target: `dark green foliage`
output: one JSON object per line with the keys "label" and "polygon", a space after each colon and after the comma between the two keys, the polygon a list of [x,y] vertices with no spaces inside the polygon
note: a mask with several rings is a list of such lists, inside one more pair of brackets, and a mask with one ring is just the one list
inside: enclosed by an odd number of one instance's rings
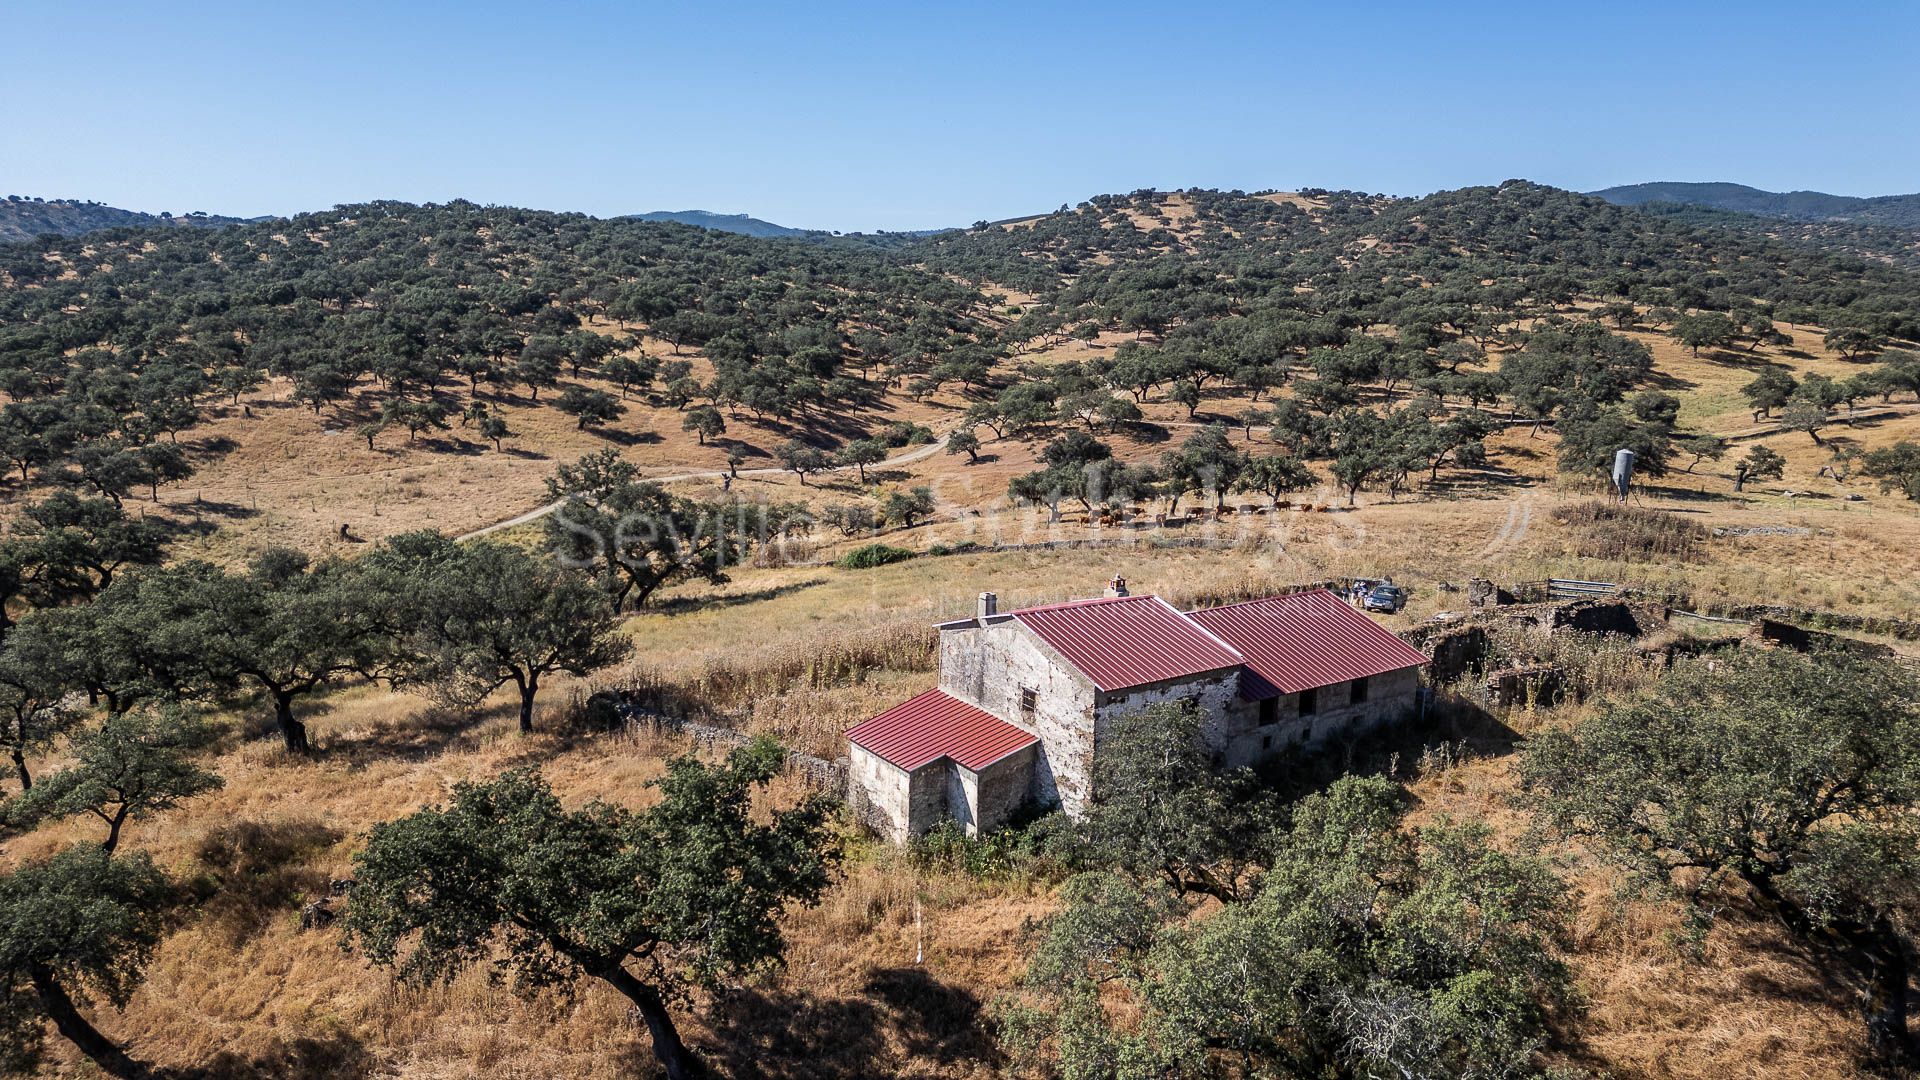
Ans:
{"label": "dark green foliage", "polygon": [[712,406],[700,406],[689,410],[685,415],[682,425],[683,429],[695,432],[699,443],[704,445],[709,438],[714,438],[724,434],[726,428],[723,417],[718,409]]}
{"label": "dark green foliage", "polygon": [[1735,323],[1727,316],[1719,312],[1702,312],[1681,317],[1672,325],[1671,332],[1673,337],[1692,351],[1693,355],[1698,356],[1701,348],[1724,348],[1732,344],[1738,329]]}
{"label": "dark green foliage", "polygon": [[931,488],[926,486],[917,486],[907,490],[889,491],[882,500],[879,510],[882,517],[889,522],[897,523],[906,529],[934,514],[937,504]]}
{"label": "dark green foliage", "polygon": [[1349,505],[1353,504],[1360,489],[1378,481],[1386,481],[1390,492],[1398,490],[1411,472],[1427,464],[1426,449],[1421,439],[1429,420],[1406,409],[1386,415],[1363,409],[1347,409],[1333,418],[1327,426],[1327,455],[1331,457],[1330,471],[1346,493]]}
{"label": "dark green foliage", "polygon": [[1680,666],[1644,694],[1608,705],[1572,729],[1550,729],[1528,742],[1522,780],[1541,818],[1562,835],[1579,838],[1632,872],[1637,881],[1677,897],[1700,926],[1711,920],[1725,885],[1737,881],[1787,928],[1830,960],[1858,988],[1870,1046],[1884,1061],[1910,1063],[1917,1048],[1907,1022],[1907,989],[1913,970],[1913,915],[1920,910],[1920,708],[1920,682],[1895,664],[1837,652],[1810,656],[1781,649],[1730,652]]}
{"label": "dark green foliage", "polygon": [[796,473],[803,487],[806,483],[806,478],[809,474],[821,472],[833,465],[833,458],[821,450],[798,440],[791,440],[778,450],[777,454],[784,468]]}
{"label": "dark green foliage", "polygon": [[1772,192],[1732,183],[1658,182],[1619,186],[1598,191],[1592,194],[1626,206],[1653,202],[1700,205],[1748,214],[1808,221],[1854,220],[1910,228],[1920,227],[1920,196],[1902,195],[1867,198],[1833,195],[1815,191]]}
{"label": "dark green foliage", "polygon": [[[343,405],[374,379],[414,436],[436,426],[427,411],[442,380],[459,376],[471,390],[524,386],[535,401],[566,374],[598,370],[627,392],[665,382],[669,400],[684,406],[701,393],[760,415],[793,416],[846,403],[864,391],[839,377],[854,327],[911,345],[918,363],[980,385],[984,327],[968,314],[979,294],[877,246],[828,240],[764,241],[681,226],[451,203],[425,207],[385,201],[205,233],[164,227],[90,233],[91,257],[71,259],[74,276],[47,275],[45,253],[77,251],[58,239],[0,248],[0,385],[9,401],[0,412],[0,451],[26,474],[66,470],[111,499],[154,481],[139,473],[138,450],[197,421],[199,399],[216,392],[236,400],[269,373],[293,380],[295,398],[317,411]],[[640,324],[676,346],[703,346],[716,369],[710,388],[641,357],[616,355],[623,343],[582,327],[594,315]],[[566,402],[586,427],[612,420],[607,404],[583,391]]]}
{"label": "dark green foliage", "polygon": [[1902,440],[1889,447],[1867,453],[1862,459],[1862,471],[1878,480],[1883,491],[1898,490],[1910,500],[1920,501],[1920,444]]}
{"label": "dark green foliage", "polygon": [[1236,482],[1237,490],[1259,492],[1268,495],[1273,505],[1277,506],[1280,495],[1313,486],[1316,479],[1311,470],[1292,456],[1283,454],[1250,457]]}
{"label": "dark green foliage", "polygon": [[1015,499],[1048,506],[1051,520],[1058,520],[1060,502],[1070,499],[1079,502],[1090,515],[1096,506],[1117,508],[1151,493],[1157,476],[1150,468],[1128,466],[1114,459],[1111,448],[1086,431],[1073,430],[1047,444],[1040,455],[1044,468],[1012,478],[1008,486],[1009,495]]}
{"label": "dark green foliage", "polygon": [[110,853],[117,847],[126,821],[142,819],[223,785],[219,777],[197,766],[189,756],[203,748],[212,736],[206,726],[186,711],[172,707],[139,709],[107,717],[99,726],[72,739],[73,764],[41,779],[32,788],[6,805],[6,820],[16,824],[33,824],[45,819],[90,814],[107,826],[101,848]]}
{"label": "dark green foliage", "polygon": [[33,783],[26,759],[46,752],[81,720],[84,713],[68,699],[70,688],[63,681],[61,672],[35,651],[33,635],[10,635],[4,648],[0,648],[0,749],[11,761],[23,794]]}
{"label": "dark green foliage", "polygon": [[1672,419],[1661,413],[1646,419],[1615,405],[1603,406],[1585,404],[1569,412],[1559,425],[1561,439],[1558,451],[1558,465],[1561,472],[1606,476],[1610,474],[1617,450],[1626,449],[1635,452],[1635,474],[1662,477],[1668,472],[1671,452]]}
{"label": "dark green foliage", "polygon": [[914,445],[923,445],[934,441],[934,434],[930,428],[913,422],[902,421],[890,424],[882,431],[879,437],[889,448],[902,448]]}
{"label": "dark green foliage", "polygon": [[1721,460],[1727,454],[1727,445],[1725,440],[1717,436],[1707,435],[1700,435],[1686,439],[1679,444],[1678,449],[1688,455],[1690,459],[1685,471],[1691,473],[1694,467],[1704,460]]}
{"label": "dark green foliage", "polygon": [[642,813],[599,802],[569,812],[534,771],[511,771],[490,782],[457,785],[452,801],[375,827],[356,861],[356,889],[345,921],[351,938],[371,961],[418,981],[445,980],[475,963],[488,962],[523,990],[570,987],[583,977],[600,978],[633,1001],[650,1028],[655,1054],[673,1080],[694,1075],[698,1064],[679,1039],[669,1007],[690,1004],[689,992],[777,964],[785,948],[778,918],[787,905],[815,903],[827,885],[836,860],[825,799],[813,799],[757,823],[752,795],[777,774],[785,758],[778,746],[764,740],[735,751],[722,766],[707,765],[690,756],[670,761],[657,804]]}
{"label": "dark green foliage", "polygon": [[659,367],[658,362],[652,358],[644,356],[617,355],[608,360],[602,367],[602,375],[619,386],[621,396],[625,397],[629,391],[636,388],[644,390],[657,378]]}
{"label": "dark green foliage", "polygon": [[1223,505],[1225,496],[1238,482],[1248,460],[1244,452],[1233,446],[1224,425],[1214,424],[1195,432],[1177,450],[1163,457],[1162,472],[1166,479],[1166,490],[1170,498],[1169,513],[1175,512],[1179,499],[1187,492],[1195,491],[1211,495],[1216,507]]}
{"label": "dark green foliage", "polygon": [[1442,822],[1412,831],[1402,828],[1405,794],[1388,780],[1347,778],[1301,801],[1265,847],[1270,864],[1246,896],[1203,916],[1191,915],[1162,884],[1143,887],[1119,875],[1093,872],[1070,880],[1063,891],[1068,907],[1049,919],[1018,994],[999,1008],[1003,1043],[1024,1063],[1063,1080],[1137,1080],[1238,1074],[1288,1076],[1534,1076],[1551,1019],[1569,1003],[1569,978],[1556,953],[1563,933],[1564,889],[1543,862],[1494,849],[1484,825]]}
{"label": "dark green foliage", "polygon": [[625,407],[614,396],[603,391],[579,387],[569,387],[555,404],[560,410],[577,418],[577,428],[586,429],[600,426],[618,419],[625,412]]}
{"label": "dark green foliage", "polygon": [[157,690],[177,694],[204,694],[244,685],[264,693],[274,710],[275,721],[288,753],[305,754],[309,749],[305,725],[294,715],[293,702],[329,687],[350,673],[375,671],[387,651],[387,623],[397,595],[370,579],[359,565],[335,559],[309,567],[304,555],[285,549],[267,549],[243,575],[228,574],[205,562],[190,562],[150,572],[110,589],[102,598],[102,613],[113,617],[108,625],[145,665],[165,678]]}
{"label": "dark green foliage", "polygon": [[871,543],[851,550],[836,561],[835,565],[843,569],[871,569],[913,558],[916,554],[911,550],[879,543]]}
{"label": "dark green foliage", "polygon": [[1790,374],[1778,368],[1768,368],[1741,389],[1742,394],[1754,409],[1756,419],[1770,415],[1773,409],[1783,407],[1791,397],[1798,385]]}
{"label": "dark green foliage", "polygon": [[395,643],[388,671],[398,685],[423,685],[443,701],[471,708],[509,682],[518,690],[520,731],[532,732],[535,701],[543,678],[561,672],[583,677],[630,656],[633,644],[618,632],[618,621],[605,596],[584,574],[562,568],[552,558],[484,539],[462,545],[431,531],[396,537],[366,560],[369,575],[392,600]]}
{"label": "dark green foliage", "polygon": [[947,442],[947,453],[951,454],[966,453],[970,464],[978,461],[981,444],[976,434],[970,430],[959,430],[949,436]]}
{"label": "dark green foliage", "polygon": [[127,515],[121,507],[105,498],[88,498],[67,490],[56,490],[40,502],[27,505],[5,545],[4,557],[16,568],[20,598],[42,608],[91,599],[105,589],[123,567],[159,563],[166,534],[160,525]]}
{"label": "dark green foliage", "polygon": [[1194,703],[1182,701],[1155,705],[1114,719],[1102,733],[1101,750],[1094,763],[1093,789],[1098,793],[1082,824],[1088,858],[1099,865],[1115,867],[1142,881],[1156,881],[1180,894],[1198,892],[1229,900],[1237,898],[1248,862],[1259,854],[1261,836],[1271,824],[1272,808],[1257,796],[1255,782],[1247,774],[1224,775],[1214,768],[1212,750],[1203,739],[1204,714]]}
{"label": "dark green foliage", "polygon": [[863,439],[850,442],[835,455],[834,463],[843,468],[851,467],[856,468],[860,484],[866,484],[866,467],[884,462],[887,456],[888,446],[884,441],[877,439]]}
{"label": "dark green foliage", "polygon": [[[1023,877],[1030,880],[1055,881],[1084,860],[1084,845],[1065,816],[1057,811],[1038,812],[1037,816],[1020,815],[1000,828],[975,836],[968,836],[963,826],[952,820],[944,820],[911,841],[906,851],[913,866],[919,870],[963,873],[982,881],[1002,881]],[[950,554],[959,552],[929,550],[928,554]]]}
{"label": "dark green foliage", "polygon": [[145,1071],[83,1018],[77,1007],[94,1002],[123,1007],[138,987],[161,936],[172,889],[145,853],[117,857],[89,844],[66,849],[47,861],[24,864],[0,877],[0,1067],[13,1075],[29,1075],[40,1061],[47,1020],[107,1074],[129,1080]]}
{"label": "dark green foliage", "polygon": [[391,399],[382,404],[381,423],[403,426],[407,429],[410,444],[421,432],[448,429],[447,414],[444,406],[431,400],[419,401],[400,399]]}
{"label": "dark green foliage", "polygon": [[510,428],[506,420],[497,414],[492,414],[479,421],[477,431],[483,437],[493,442],[496,450],[501,449],[501,441],[506,438],[514,437],[515,433]]}
{"label": "dark green foliage", "polygon": [[1783,476],[1786,462],[1784,457],[1770,448],[1756,443],[1751,447],[1746,455],[1736,461],[1734,468],[1735,491],[1744,491],[1745,484],[1751,480],[1765,478],[1779,478]]}
{"label": "dark green foliage", "polygon": [[546,519],[546,535],[555,552],[571,566],[590,569],[599,579],[617,612],[630,598],[639,607],[661,586],[696,577],[716,584],[727,582],[727,571],[742,560],[754,541],[745,510],[731,503],[701,503],[672,494],[659,485],[642,480],[637,468],[609,449],[560,467],[548,483],[550,496],[564,504]]}

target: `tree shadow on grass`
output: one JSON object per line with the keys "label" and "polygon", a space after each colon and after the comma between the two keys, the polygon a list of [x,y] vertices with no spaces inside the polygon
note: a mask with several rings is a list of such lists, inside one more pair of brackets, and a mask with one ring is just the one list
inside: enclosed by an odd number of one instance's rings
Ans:
{"label": "tree shadow on grass", "polygon": [[196,872],[189,882],[193,918],[236,949],[300,907],[306,900],[326,894],[330,879],[325,869],[315,864],[318,856],[345,838],[343,833],[313,818],[299,818],[265,821],[237,818],[209,828],[195,844]]}
{"label": "tree shadow on grass", "polygon": [[772,460],[773,454],[753,444],[741,439],[723,436],[713,438],[708,441],[707,446],[722,451],[737,449],[747,458]]}
{"label": "tree shadow on grass", "polygon": [[745,604],[755,603],[788,595],[825,583],[827,578],[817,577],[737,594],[690,596],[676,596],[654,603],[639,613],[680,614],[696,611],[720,610]]}
{"label": "tree shadow on grass", "polygon": [[[1685,502],[1729,503],[1735,500],[1731,491],[1723,492],[1702,488],[1642,483],[1635,488],[1635,494],[1654,498]],[[1685,508],[1666,508],[1671,512],[1685,512],[1696,513],[1701,511]],[[1697,474],[1690,474],[1697,478],[1706,479]]]}
{"label": "tree shadow on grass", "polygon": [[1168,428],[1160,424],[1148,421],[1129,421],[1124,426],[1124,435],[1135,442],[1145,445],[1155,445],[1168,442],[1172,435]]}
{"label": "tree shadow on grass", "polygon": [[347,1034],[338,1032],[322,1037],[304,1037],[285,1042],[276,1039],[255,1055],[245,1056],[224,1050],[203,1064],[185,1068],[155,1069],[152,1075],[158,1080],[357,1080],[375,1075],[380,1063],[359,1039]]}
{"label": "tree shadow on grass", "polygon": [[[707,1019],[721,1045],[701,1047],[701,1053],[725,1075],[741,1080],[852,1080],[889,1074],[881,1063],[888,1053],[883,1036],[884,1015],[873,1003],[859,998],[835,999],[806,993],[778,994],[743,989],[718,1002]],[[635,1055],[638,1064],[652,1065],[652,1058],[643,1045]],[[651,1075],[643,1067],[635,1075]]]}
{"label": "tree shadow on grass", "polygon": [[230,437],[223,435],[209,435],[204,437],[188,439],[185,445],[196,453],[207,456],[223,455],[239,448],[239,443]]}
{"label": "tree shadow on grass", "polygon": [[[301,719],[308,724],[316,746],[314,758],[318,760],[338,759],[350,762],[377,760],[423,760],[442,754],[492,719],[495,712],[506,708],[491,709],[485,706],[469,709],[432,705],[396,719],[371,722],[349,730],[323,733],[312,731],[314,721],[330,711],[321,703],[302,712]],[[556,703],[543,696],[536,708],[542,715]]]}
{"label": "tree shadow on grass", "polygon": [[890,1075],[900,1059],[925,1064],[955,1065],[964,1062],[995,1069],[1004,1062],[983,1022],[983,1005],[971,991],[940,982],[923,968],[872,968],[859,997],[831,998],[807,993],[737,992],[716,1005],[708,1022],[723,1046],[705,1051],[711,1061],[739,1080],[845,1080]]}
{"label": "tree shadow on grass", "polygon": [[871,971],[862,992],[885,1008],[910,1060],[950,1064],[964,1061],[999,1066],[1001,1057],[983,1021],[983,1008],[979,999],[969,990],[938,981],[922,967],[880,968]]}
{"label": "tree shadow on grass", "polygon": [[654,431],[626,431],[615,428],[601,427],[593,427],[584,429],[589,433],[608,442],[627,447],[639,445],[654,445],[664,441],[663,437]]}
{"label": "tree shadow on grass", "polygon": [[[1788,367],[1768,357],[1758,354],[1721,349],[1700,356],[1700,359],[1722,366],[1739,368],[1744,370],[1759,371],[1777,368],[1784,369]],[[1798,358],[1812,360],[1811,356],[1799,353]],[[1785,355],[1795,356],[1791,351]]]}
{"label": "tree shadow on grass", "polygon": [[258,516],[259,511],[255,508],[236,503],[196,496],[193,500],[180,504],[172,504],[177,508],[234,520],[241,520]]}
{"label": "tree shadow on grass", "polygon": [[1660,370],[1656,370],[1647,377],[1646,385],[1651,388],[1663,390],[1688,390],[1697,388],[1698,383]]}

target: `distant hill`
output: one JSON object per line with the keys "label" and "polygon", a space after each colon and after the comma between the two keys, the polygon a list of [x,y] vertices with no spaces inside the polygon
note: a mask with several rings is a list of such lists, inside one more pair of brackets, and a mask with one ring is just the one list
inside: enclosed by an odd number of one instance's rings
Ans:
{"label": "distant hill", "polygon": [[786,227],[743,214],[723,214],[701,210],[658,211],[629,215],[633,220],[650,221],[671,221],[726,232],[762,238],[800,236],[809,234],[809,230]]}
{"label": "distant hill", "polygon": [[1619,205],[1640,205],[1650,203],[1669,203],[1703,207],[1806,222],[1839,221],[1920,229],[1920,193],[1866,198],[1811,191],[1772,192],[1734,183],[1657,182],[1613,187],[1590,193]]}
{"label": "distant hill", "polygon": [[45,234],[72,236],[108,228],[162,225],[182,225],[194,227],[215,227],[239,223],[248,219],[210,215],[200,213],[176,216],[169,214],[151,214],[117,208],[94,202],[66,199],[42,200],[10,195],[5,201],[0,201],[0,243],[19,242]]}

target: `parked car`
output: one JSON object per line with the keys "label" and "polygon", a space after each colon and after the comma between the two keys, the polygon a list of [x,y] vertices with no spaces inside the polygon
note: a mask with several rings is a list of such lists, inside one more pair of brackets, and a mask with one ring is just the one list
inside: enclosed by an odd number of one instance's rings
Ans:
{"label": "parked car", "polygon": [[1405,606],[1407,595],[1406,590],[1394,585],[1380,584],[1367,591],[1362,598],[1362,606],[1365,610],[1390,614],[1397,613]]}

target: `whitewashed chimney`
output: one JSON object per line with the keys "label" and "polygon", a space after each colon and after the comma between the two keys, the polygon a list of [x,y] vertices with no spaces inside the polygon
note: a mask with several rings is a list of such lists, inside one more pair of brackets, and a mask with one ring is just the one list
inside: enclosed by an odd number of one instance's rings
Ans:
{"label": "whitewashed chimney", "polygon": [[982,622],[998,615],[997,595],[990,591],[983,591],[978,595],[977,610],[977,616]]}
{"label": "whitewashed chimney", "polygon": [[1109,582],[1105,591],[1105,596],[1111,598],[1130,596],[1126,581],[1123,576],[1115,575]]}

